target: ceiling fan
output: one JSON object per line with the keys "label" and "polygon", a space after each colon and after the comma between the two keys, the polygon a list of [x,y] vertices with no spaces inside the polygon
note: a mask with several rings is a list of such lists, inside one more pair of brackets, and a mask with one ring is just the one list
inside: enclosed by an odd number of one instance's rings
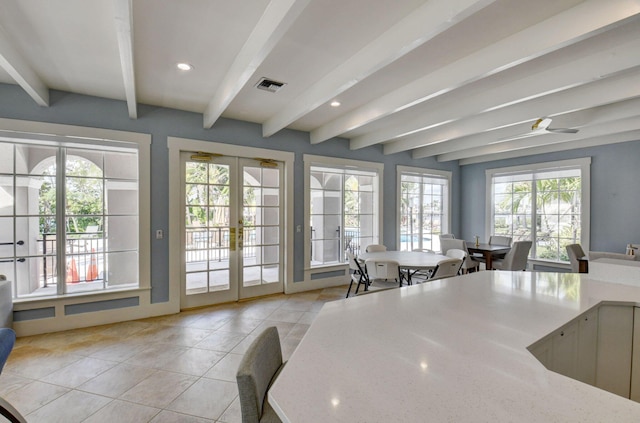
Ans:
{"label": "ceiling fan", "polygon": [[548,126],[552,123],[552,119],[548,117],[542,117],[533,124],[531,128],[533,132],[538,133],[548,132],[555,133],[577,133],[579,129],[569,128],[551,128]]}
{"label": "ceiling fan", "polygon": [[494,144],[501,143],[509,141],[514,141],[520,139],[527,138],[550,133],[568,133],[572,134],[578,132],[578,129],[570,128],[551,128],[548,126],[552,123],[552,119],[548,117],[542,117],[535,122],[531,127],[531,131],[517,135],[504,137],[497,140],[488,143],[489,145]]}

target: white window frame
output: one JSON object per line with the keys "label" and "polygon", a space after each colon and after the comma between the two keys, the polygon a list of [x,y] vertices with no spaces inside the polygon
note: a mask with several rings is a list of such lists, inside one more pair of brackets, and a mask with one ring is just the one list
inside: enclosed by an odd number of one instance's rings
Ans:
{"label": "white window frame", "polygon": [[[548,162],[537,163],[510,167],[490,169],[486,169],[486,208],[485,231],[487,237],[493,233],[494,216],[493,195],[493,178],[497,176],[511,175],[568,169],[579,169],[581,174],[581,234],[580,243],[585,251],[589,251],[590,233],[590,171],[591,157],[585,157],[576,159]],[[565,262],[541,259],[532,259],[531,262],[564,264]],[[533,233],[535,236],[535,229]]]}
{"label": "white window frame", "polygon": [[97,128],[7,119],[0,118],[0,135],[9,138],[13,138],[17,142],[26,142],[30,140],[36,140],[39,144],[50,142],[54,145],[63,147],[82,148],[83,143],[89,146],[102,145],[106,147],[121,143],[137,146],[138,154],[138,221],[139,225],[138,238],[138,286],[85,292],[43,297],[30,297],[14,299],[15,304],[27,304],[31,303],[46,304],[52,301],[74,298],[76,302],[80,298],[88,296],[99,296],[105,299],[119,298],[131,291],[150,290],[150,166],[150,154],[151,136],[147,134]]}
{"label": "white window frame", "polygon": [[452,180],[452,171],[438,170],[397,165],[397,204],[396,245],[401,249],[401,222],[402,180],[402,176],[410,174],[422,177],[429,177],[445,179],[447,181],[446,200],[446,205],[443,200],[443,208],[445,208],[442,215],[443,220],[441,229],[443,233],[451,233],[451,214]]}
{"label": "white window frame", "polygon": [[384,164],[377,162],[371,162],[323,156],[311,155],[306,154],[303,156],[304,166],[305,187],[304,208],[304,249],[305,271],[317,269],[329,270],[332,268],[344,268],[349,263],[343,263],[319,265],[311,266],[311,253],[310,249],[311,241],[310,212],[311,190],[311,166],[317,166],[339,169],[348,169],[366,171],[371,171],[377,173],[378,186],[377,187],[377,196],[374,196],[377,210],[377,233],[378,243],[383,243],[382,235],[383,231],[383,176]]}

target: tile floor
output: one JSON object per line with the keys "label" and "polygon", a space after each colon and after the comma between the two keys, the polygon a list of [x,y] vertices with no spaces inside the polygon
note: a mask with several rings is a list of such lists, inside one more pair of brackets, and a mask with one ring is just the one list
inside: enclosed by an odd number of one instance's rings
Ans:
{"label": "tile floor", "polygon": [[0,394],[16,407],[32,423],[54,423],[58,422],[119,423],[217,422],[232,423],[241,421],[235,374],[238,365],[247,347],[263,328],[273,325],[279,328],[284,358],[288,360],[325,302],[344,298],[347,286],[289,295],[281,295],[239,303],[227,304],[183,312],[178,314],[56,333],[19,338],[0,378]]}

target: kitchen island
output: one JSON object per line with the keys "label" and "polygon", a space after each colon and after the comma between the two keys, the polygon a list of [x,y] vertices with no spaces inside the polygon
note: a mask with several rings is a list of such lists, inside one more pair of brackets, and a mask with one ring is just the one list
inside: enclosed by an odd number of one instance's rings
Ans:
{"label": "kitchen island", "polygon": [[609,392],[549,370],[528,350],[530,346],[582,314],[605,302],[633,306],[640,303],[640,287],[589,279],[588,274],[485,271],[333,302],[325,305],[270,390],[268,400],[284,422],[422,422],[426,421],[479,422],[640,422],[640,404]]}

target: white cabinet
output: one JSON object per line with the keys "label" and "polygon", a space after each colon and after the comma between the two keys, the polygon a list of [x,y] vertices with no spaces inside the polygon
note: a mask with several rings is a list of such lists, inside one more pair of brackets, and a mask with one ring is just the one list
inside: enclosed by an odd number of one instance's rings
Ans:
{"label": "white cabinet", "polygon": [[581,315],[578,322],[579,327],[578,332],[576,376],[576,379],[595,386],[596,378],[597,350],[598,328],[598,308],[594,308]]}
{"label": "white cabinet", "polygon": [[530,351],[547,369],[633,400],[640,402],[640,307],[623,304],[603,304],[588,311],[549,334],[529,347]]}
{"label": "white cabinet", "polygon": [[577,380],[578,339],[578,335],[579,321],[573,321],[553,333],[551,337],[551,370]]}
{"label": "white cabinet", "polygon": [[634,307],[633,347],[633,350],[631,368],[631,376],[630,399],[640,402],[640,307]]}
{"label": "white cabinet", "polygon": [[546,336],[546,337],[535,343],[529,348],[530,352],[548,369],[557,373],[594,385],[596,377],[597,343],[598,325],[598,309],[596,308],[587,312]]}
{"label": "white cabinet", "polygon": [[631,377],[631,362],[633,333],[634,307],[625,305],[603,305],[599,307],[597,347],[596,386],[607,391],[629,398]]}

